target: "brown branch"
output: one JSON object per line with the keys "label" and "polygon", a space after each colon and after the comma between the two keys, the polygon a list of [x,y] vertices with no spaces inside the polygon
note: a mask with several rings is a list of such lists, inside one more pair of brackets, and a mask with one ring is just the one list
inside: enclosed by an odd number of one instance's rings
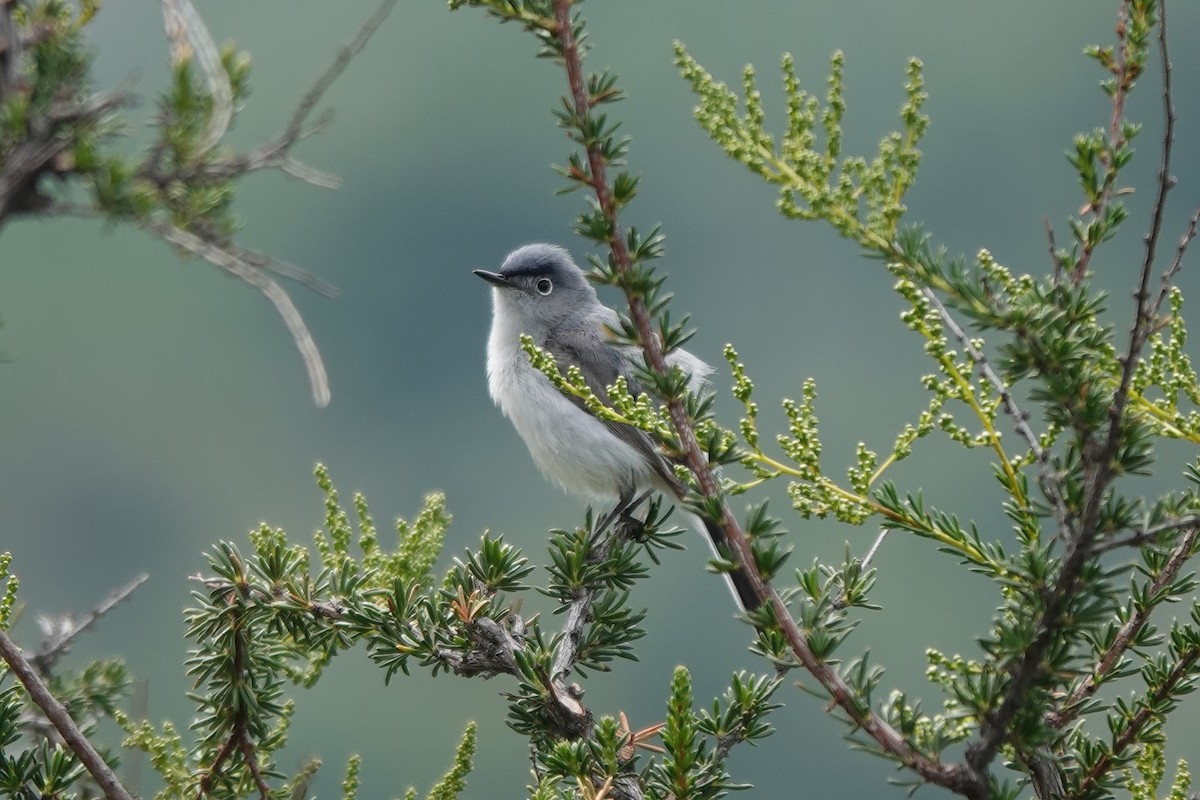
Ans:
{"label": "brown branch", "polygon": [[1137,712],[1127,719],[1124,728],[1115,737],[1110,748],[1102,753],[1074,789],[1073,796],[1086,796],[1110,770],[1126,749],[1137,742],[1142,731],[1156,716],[1155,708],[1170,699],[1176,688],[1190,677],[1200,659],[1200,647],[1195,647],[1182,653],[1178,662],[1149,699],[1141,704]]}
{"label": "brown branch", "polygon": [[39,650],[30,660],[41,676],[47,676],[59,658],[66,653],[70,646],[78,636],[92,627],[95,623],[128,597],[148,579],[148,574],[141,573],[126,585],[115,590],[80,621],[76,623],[72,621],[68,627],[48,633]]}
{"label": "brown branch", "polygon": [[[1083,467],[1083,504],[1074,536],[1068,539],[1067,550],[1057,577],[1045,598],[1045,606],[1037,625],[1037,634],[1018,660],[1009,667],[1010,679],[998,709],[984,718],[978,738],[967,748],[967,761],[978,770],[984,769],[995,756],[1012,722],[1034,684],[1044,673],[1043,657],[1062,627],[1065,608],[1078,589],[1084,567],[1094,557],[1099,517],[1107,490],[1116,475],[1115,458],[1126,432],[1126,411],[1133,376],[1143,348],[1154,326],[1153,309],[1149,299],[1149,284],[1153,266],[1153,251],[1149,250],[1142,264],[1134,297],[1135,311],[1127,348],[1121,359],[1121,376],[1109,407],[1109,423],[1103,441],[1098,443],[1090,434],[1084,435],[1080,450]],[[1110,124],[1110,147],[1114,150],[1125,144],[1120,132],[1126,95],[1133,80],[1124,56],[1124,44],[1128,26],[1129,0],[1124,0],[1120,9],[1117,30],[1119,42],[1112,116]],[[1160,175],[1160,191],[1152,225],[1156,224],[1162,212],[1157,206],[1164,203],[1169,180],[1165,165]],[[1081,279],[1091,250],[1085,247],[1076,271],[1076,280]],[[1103,205],[1111,196],[1112,164],[1101,199]],[[1164,164],[1169,164],[1172,136],[1164,138]],[[1160,42],[1166,42],[1165,16],[1160,18]]]}
{"label": "brown branch", "polygon": [[[978,800],[987,797],[987,777],[962,765],[947,765],[917,750],[895,729],[864,705],[834,668],[814,654],[779,594],[755,569],[752,547],[722,495],[718,481],[701,448],[683,401],[672,397],[666,405],[685,460],[706,500],[718,502],[721,516],[717,521],[724,532],[737,568],[742,570],[756,593],[770,609],[797,660],[817,679],[839,708],[887,754],[926,780]],[[627,275],[633,267],[618,220],[606,172],[605,158],[598,148],[584,142],[592,185],[600,211],[609,223],[608,242],[616,271]],[[553,0],[558,41],[570,88],[575,119],[582,122],[591,112],[591,102],[585,88],[580,52],[575,41],[571,21],[571,0]],[[662,376],[670,374],[662,348],[645,303],[636,293],[626,291],[631,317],[637,331],[648,368]]]}
{"label": "brown branch", "polygon": [[[1162,65],[1162,88],[1161,92],[1164,120],[1161,160],[1158,175],[1158,190],[1152,213],[1151,227],[1145,241],[1145,254],[1142,273],[1148,275],[1156,258],[1157,245],[1166,211],[1167,195],[1177,182],[1170,170],[1176,119],[1172,88],[1172,67],[1169,55],[1166,28],[1166,0],[1159,0],[1158,6],[1159,10],[1158,43]],[[1178,258],[1163,274],[1159,291],[1147,315],[1156,317],[1167,294],[1173,278],[1182,263]]]}
{"label": "brown branch", "polygon": [[[1115,80],[1112,97],[1112,110],[1108,132],[1108,152],[1115,152],[1127,144],[1121,128],[1127,94],[1132,85],[1132,77],[1126,58],[1125,46],[1129,25],[1130,0],[1122,0],[1116,28],[1118,45],[1115,49],[1115,62],[1113,70]],[[1107,171],[1099,198],[1086,209],[1096,219],[1102,218],[1113,196],[1116,174],[1113,164],[1102,158]],[[1085,241],[1071,276],[1077,286],[1085,276],[1095,247],[1093,243]]]}
{"label": "brown branch", "polygon": [[245,764],[260,794],[261,800],[271,800],[272,792],[263,775],[257,762],[255,747],[248,736],[242,735],[240,739],[239,747]]}
{"label": "brown branch", "polygon": [[1169,290],[1171,281],[1181,268],[1183,259],[1190,244],[1197,234],[1198,225],[1200,225],[1200,206],[1193,213],[1190,219],[1189,224],[1178,243],[1174,260],[1168,269],[1164,272],[1158,298],[1155,307],[1156,311],[1161,308],[1162,303]]}
{"label": "brown branch", "polygon": [[[1101,684],[1117,667],[1133,641],[1148,621],[1154,606],[1151,605],[1132,614],[1118,631],[1111,645],[1092,670],[1061,705],[1059,709],[1046,715],[1046,725],[1059,730],[1078,717],[1085,702],[1093,696]],[[1176,546],[1166,564],[1146,589],[1145,596],[1155,597],[1174,580],[1183,566],[1194,553],[1197,539],[1200,534],[1200,518],[1192,517],[1183,522],[1149,528],[1143,534],[1149,536],[1157,536],[1171,528],[1186,527],[1187,532],[1181,542]]]}
{"label": "brown branch", "polygon": [[31,698],[55,727],[67,745],[92,776],[108,800],[132,800],[132,796],[119,781],[111,769],[76,725],[63,705],[53,696],[20,650],[4,631],[0,629],[0,655],[8,664]]}

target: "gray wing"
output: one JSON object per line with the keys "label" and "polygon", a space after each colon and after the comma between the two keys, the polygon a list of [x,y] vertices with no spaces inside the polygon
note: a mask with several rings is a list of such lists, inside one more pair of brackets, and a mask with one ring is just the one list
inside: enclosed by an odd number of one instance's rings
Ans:
{"label": "gray wing", "polygon": [[[612,320],[596,317],[593,328],[559,329],[539,344],[556,358],[560,371],[565,372],[571,364],[579,368],[587,384],[602,401],[608,402],[607,386],[612,385],[619,375],[625,378],[630,393],[634,396],[642,394],[644,390],[633,374],[632,358],[637,356],[637,349],[613,344],[606,326],[616,324],[616,314],[611,312]],[[605,425],[620,439],[642,454],[658,476],[672,487],[678,497],[682,497],[686,490],[675,475],[670,462],[660,451],[653,439],[645,432],[631,426],[602,420]],[[585,403],[577,398],[569,397],[575,404],[586,411]]]}

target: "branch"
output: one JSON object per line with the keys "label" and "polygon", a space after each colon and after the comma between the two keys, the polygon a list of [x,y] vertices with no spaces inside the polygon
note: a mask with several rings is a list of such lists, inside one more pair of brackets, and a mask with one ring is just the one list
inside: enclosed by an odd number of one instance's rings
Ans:
{"label": "branch", "polygon": [[1097,546],[1095,550],[1097,555],[1126,547],[1132,547],[1141,546],[1155,542],[1164,532],[1181,529],[1190,531],[1200,525],[1200,515],[1194,514],[1169,519],[1157,524],[1136,531],[1122,539],[1113,539]]}
{"label": "branch", "polygon": [[328,376],[318,349],[302,317],[287,292],[258,265],[252,262],[245,251],[228,244],[222,245],[164,221],[149,219],[139,223],[145,228],[189,253],[200,257],[260,290],[274,306],[290,332],[306,368],[314,401],[319,408],[328,405],[330,398]]}
{"label": "branch", "polygon": [[131,794],[125,789],[107,764],[76,725],[63,705],[53,696],[39,677],[37,672],[4,631],[0,629],[0,655],[9,665],[32,699],[56,728],[64,741],[92,776],[108,800],[132,800]]}
{"label": "branch", "polygon": [[[1112,112],[1109,123],[1107,152],[1116,152],[1127,143],[1122,130],[1125,103],[1128,92],[1132,85],[1132,75],[1127,61],[1125,44],[1129,26],[1129,14],[1130,0],[1122,0],[1116,28],[1118,40],[1113,68],[1114,80],[1112,96]],[[1104,157],[1106,171],[1104,184],[1096,202],[1085,208],[1095,218],[1102,218],[1113,196],[1116,173],[1114,164]],[[1084,240],[1082,252],[1072,271],[1072,278],[1076,285],[1085,277],[1096,243]]]}
{"label": "branch", "polygon": [[[667,409],[680,443],[682,454],[705,499],[720,506],[719,524],[725,535],[737,568],[742,570],[756,593],[770,609],[797,660],[817,679],[833,700],[859,728],[871,737],[885,753],[931,782],[979,800],[987,796],[987,778],[960,765],[946,765],[915,749],[903,736],[861,701],[837,672],[814,654],[781,597],[758,573],[751,545],[722,495],[718,481],[701,448],[684,402],[675,397],[667,401]],[[609,222],[608,242],[617,272],[628,275],[634,269],[617,216],[610,185],[607,180],[605,158],[598,148],[585,140],[590,179],[600,211]],[[581,59],[571,24],[571,0],[553,0],[557,37],[570,88],[575,119],[580,122],[589,116],[592,106],[585,87]],[[648,368],[664,377],[670,373],[647,306],[637,294],[626,290],[631,319],[636,328]]]}
{"label": "branch", "polygon": [[[161,220],[138,219],[138,224],[188,252],[201,257],[258,289],[270,300],[292,335],[305,366],[315,404],[322,408],[331,401],[327,373],[317,346],[293,301],[279,284],[264,272],[269,270],[329,297],[338,291],[329,284],[292,265],[258,252],[236,246],[219,237]],[[232,179],[256,170],[274,168],[318,186],[329,188],[337,186],[339,179],[308,166],[291,156],[291,150],[300,140],[324,127],[324,119],[307,128],[309,118],[325,93],[384,22],[397,0],[384,0],[361,26],[352,40],[339,49],[333,61],[305,93],[280,136],[244,154],[204,161],[176,176],[159,172],[159,158],[152,154],[143,170],[143,177],[160,187],[178,179],[206,182]],[[213,101],[218,108],[198,150],[205,154],[222,134],[229,123],[220,110],[229,85],[211,39],[188,0],[170,0],[163,10],[176,59],[181,58],[188,42],[194,45],[208,79]]]}
{"label": "branch", "polygon": [[1137,742],[1142,731],[1159,715],[1155,710],[1171,698],[1177,688],[1190,679],[1190,674],[1200,660],[1200,647],[1194,647],[1180,654],[1179,660],[1151,697],[1141,704],[1136,713],[1126,718],[1124,727],[1119,734],[1115,735],[1111,747],[1104,750],[1081,780],[1074,792],[1074,796],[1085,797],[1109,772],[1125,750]]}
{"label": "branch", "polygon": [[[1148,276],[1155,260],[1157,245],[1166,209],[1167,195],[1177,182],[1170,170],[1176,119],[1172,90],[1172,67],[1169,56],[1166,29],[1166,0],[1158,0],[1159,18],[1158,40],[1162,66],[1162,100],[1164,119],[1164,126],[1160,167],[1158,173],[1158,190],[1152,213],[1150,230],[1145,239],[1145,253],[1143,265],[1143,274]],[[1160,288],[1148,314],[1155,318],[1167,294],[1172,280],[1182,261],[1178,259],[1163,274]]]}
{"label": "branch", "polygon": [[38,652],[29,659],[40,675],[47,676],[59,658],[66,653],[70,646],[77,637],[91,627],[102,617],[127,598],[148,579],[149,575],[143,572],[126,585],[115,590],[78,623],[67,620],[69,625],[62,629],[48,631],[46,636]]}
{"label": "branch", "polygon": [[[51,205],[51,201],[39,188],[39,179],[46,174],[63,174],[70,171],[60,166],[60,160],[74,146],[76,133],[69,128],[79,125],[93,125],[110,112],[130,102],[130,96],[124,91],[109,93],[97,93],[83,100],[57,103],[43,114],[32,117],[26,125],[27,135],[0,163],[0,228],[12,214],[42,212]],[[7,17],[7,3],[0,2],[0,18]]]}
{"label": "branch", "polygon": [[[1153,263],[1153,249],[1149,247],[1141,268],[1135,295],[1135,313],[1127,349],[1121,359],[1121,377],[1109,408],[1109,424],[1103,441],[1098,446],[1091,434],[1085,434],[1080,448],[1084,475],[1082,489],[1083,503],[1074,535],[1069,537],[1067,550],[1056,580],[1046,595],[1044,609],[1037,623],[1037,634],[1016,663],[1009,665],[1010,678],[998,710],[984,718],[978,739],[967,748],[967,761],[977,770],[984,770],[994,757],[1031,688],[1044,672],[1043,658],[1064,624],[1064,609],[1077,590],[1085,565],[1096,556],[1095,541],[1098,534],[1098,521],[1108,487],[1116,476],[1115,458],[1127,429],[1126,411],[1132,380],[1140,355],[1154,325],[1153,311],[1148,289]],[[1120,9],[1117,29],[1119,41],[1115,88],[1112,97],[1112,116],[1110,124],[1110,147],[1114,152],[1125,143],[1121,131],[1124,105],[1131,78],[1125,58],[1125,39],[1128,26],[1129,0],[1124,0]],[[1163,168],[1160,174],[1160,191],[1151,226],[1159,225],[1169,181],[1167,173],[1173,137],[1169,131],[1164,140]],[[1092,251],[1086,244],[1076,268],[1075,279],[1081,280]],[[1112,164],[1100,201],[1102,207],[1111,197]],[[1160,18],[1160,42],[1166,42],[1165,19]],[[1173,126],[1173,111],[1168,111],[1168,123]],[[1158,235],[1152,230],[1148,243]],[[1164,100],[1171,107],[1169,93]]]}
{"label": "branch", "polygon": [[298,142],[323,127],[325,121],[318,121],[313,127],[306,129],[306,123],[322,97],[334,82],[348,67],[353,58],[361,52],[375,32],[379,29],[398,0],[383,0],[376,10],[362,25],[352,40],[341,47],[332,62],[303,96],[282,134],[276,138],[246,153],[219,160],[206,165],[202,169],[203,175],[219,178],[226,178],[265,168],[278,167],[292,175],[319,186],[336,186],[337,179],[315,170],[290,157],[290,151]]}
{"label": "branch", "polygon": [[[1048,713],[1045,718],[1047,726],[1057,729],[1061,729],[1078,717],[1082,710],[1084,702],[1094,695],[1103,681],[1117,668],[1130,645],[1147,622],[1155,604],[1148,604],[1145,608],[1138,609],[1119,629],[1111,645],[1093,669],[1062,704],[1059,710]],[[1200,516],[1193,516],[1151,527],[1134,535],[1148,539],[1156,537],[1166,530],[1174,528],[1184,528],[1188,531],[1173,551],[1167,563],[1146,589],[1144,596],[1155,597],[1173,581],[1182,567],[1194,553],[1197,539],[1200,534]]]}
{"label": "branch", "polygon": [[1200,224],[1200,206],[1194,212],[1184,233],[1181,237],[1177,246],[1175,258],[1169,268],[1164,272],[1160,289],[1155,304],[1156,314],[1170,290],[1171,281],[1181,268],[1183,259],[1190,244],[1197,234],[1197,229]]}
{"label": "branch", "polygon": [[[1054,508],[1059,529],[1073,539],[1070,514],[1057,480],[1052,472],[1049,455],[1028,423],[1029,415],[1017,405],[1010,388],[994,370],[983,352],[976,347],[967,333],[957,322],[947,307],[931,289],[924,287],[921,292],[938,313],[943,325],[957,339],[980,373],[996,391],[1001,399],[1003,409],[1012,422],[1017,432],[1026,442],[1039,467],[1039,484]],[[1051,232],[1051,246],[1053,250],[1053,236]]]}
{"label": "branch", "polygon": [[1054,230],[1052,225],[1048,217],[1043,217],[1043,224],[1047,237],[1047,244],[1049,255],[1051,259],[1053,282],[1057,286],[1061,281],[1062,264],[1057,253],[1058,252]]}
{"label": "branch", "polygon": [[[228,737],[212,763],[201,775],[199,783],[199,797],[212,796],[214,779],[224,776],[223,767],[236,751],[259,792],[261,800],[270,800],[272,793],[258,765],[255,742],[250,730],[251,714],[255,713],[256,703],[246,697],[231,704],[233,718]],[[243,684],[254,685],[254,678],[250,673],[248,649],[249,631],[243,619],[239,617],[235,599],[227,598],[229,613],[234,620],[231,626],[232,636],[232,648],[230,670],[230,685],[234,698],[247,694]]]}

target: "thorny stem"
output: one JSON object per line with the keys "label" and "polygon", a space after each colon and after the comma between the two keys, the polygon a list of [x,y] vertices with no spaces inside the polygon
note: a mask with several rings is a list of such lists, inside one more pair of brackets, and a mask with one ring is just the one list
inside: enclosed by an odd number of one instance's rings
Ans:
{"label": "thorny stem", "polygon": [[[1046,722],[1051,728],[1061,729],[1078,717],[1083,707],[1083,703],[1093,695],[1107,676],[1118,666],[1132,642],[1145,625],[1153,608],[1151,605],[1134,613],[1119,629],[1112,644],[1094,668],[1062,704],[1060,709],[1046,715]],[[1177,520],[1166,526],[1158,526],[1139,533],[1138,536],[1156,536],[1169,529],[1187,526],[1187,533],[1173,551],[1167,563],[1156,578],[1146,589],[1145,595],[1151,597],[1156,596],[1175,579],[1179,571],[1193,553],[1197,538],[1200,534],[1200,518],[1193,517],[1184,521]]]}
{"label": "thorny stem", "polygon": [[1136,713],[1125,719],[1124,727],[1114,739],[1110,749],[1101,754],[1091,768],[1082,778],[1075,791],[1075,796],[1086,796],[1104,776],[1108,774],[1114,763],[1130,746],[1136,743],[1142,731],[1157,715],[1154,709],[1170,698],[1178,686],[1190,676],[1200,658],[1200,647],[1194,647],[1179,654],[1179,660],[1154,693],[1141,704]]}
{"label": "thorny stem", "polygon": [[[1152,214],[1150,229],[1145,238],[1145,253],[1142,273],[1148,278],[1156,257],[1157,246],[1165,214],[1167,195],[1177,182],[1170,170],[1176,116],[1172,93],[1172,67],[1169,56],[1166,34],[1166,0],[1160,0],[1158,5],[1159,13],[1158,40],[1163,72],[1162,81],[1162,100],[1164,120],[1163,145],[1158,177],[1158,191]],[[1153,308],[1148,311],[1149,316],[1156,316],[1169,290],[1171,280],[1179,265],[1178,261],[1164,272],[1161,285],[1153,304]],[[1146,302],[1145,298],[1138,302]]]}
{"label": "thorny stem", "polygon": [[111,769],[76,725],[63,705],[50,692],[33,667],[6,633],[0,629],[0,655],[8,664],[29,695],[58,731],[67,745],[92,776],[108,800],[132,800],[130,793],[125,789]]}
{"label": "thorny stem", "polygon": [[[1109,124],[1107,152],[1117,152],[1127,143],[1122,131],[1125,103],[1128,91],[1132,87],[1126,55],[1125,41],[1128,32],[1130,0],[1124,0],[1120,7],[1116,29],[1118,44],[1115,50],[1114,86],[1112,96],[1112,112]],[[1102,218],[1113,195],[1116,176],[1115,166],[1101,155],[1107,172],[1098,199],[1086,210],[1096,219]],[[1089,240],[1084,241],[1080,256],[1071,273],[1072,280],[1077,285],[1083,280],[1096,244]]]}
{"label": "thorny stem", "polygon": [[[757,571],[750,543],[728,505],[722,498],[719,483],[700,446],[684,403],[675,397],[667,402],[667,408],[687,465],[694,475],[701,493],[709,500],[720,500],[720,526],[723,530],[738,568],[743,570],[757,595],[769,606],[793,653],[857,726],[874,739],[883,750],[927,780],[975,798],[984,798],[987,793],[987,778],[970,772],[961,765],[945,765],[917,750],[897,731],[862,702],[835,669],[814,654],[779,594]],[[606,174],[604,157],[598,148],[585,143],[592,185],[599,207],[610,225],[608,241],[617,271],[627,273],[633,269],[621,231]],[[561,51],[571,91],[576,119],[582,120],[590,113],[591,105],[585,89],[581,60],[571,26],[571,0],[554,0],[553,5]],[[662,348],[654,332],[651,317],[642,299],[633,293],[627,292],[630,316],[637,330],[648,368],[663,376],[670,374]]]}
{"label": "thorny stem", "polygon": [[[1142,264],[1135,298],[1135,314],[1126,351],[1121,360],[1121,376],[1109,409],[1109,424],[1102,443],[1085,432],[1081,447],[1084,469],[1082,509],[1074,536],[1068,540],[1066,553],[1056,580],[1047,593],[1044,610],[1037,624],[1038,632],[1029,646],[1009,668],[1009,681],[998,709],[984,718],[978,738],[967,749],[967,760],[977,771],[983,771],[995,756],[1012,722],[1044,668],[1044,656],[1063,624],[1063,614],[1069,599],[1077,590],[1085,566],[1094,556],[1099,516],[1106,492],[1115,476],[1115,458],[1128,423],[1125,412],[1130,399],[1130,389],[1137,362],[1155,323],[1148,288],[1154,260],[1152,250]],[[1110,142],[1117,148],[1126,93],[1128,89],[1123,47],[1119,47],[1118,78],[1114,92]],[[1117,31],[1122,44],[1127,30],[1129,4],[1127,0],[1121,6]],[[1163,163],[1168,165],[1174,138],[1167,132],[1163,141]],[[1161,217],[1167,194],[1164,188],[1158,195],[1154,217]],[[1091,251],[1086,248],[1076,269],[1080,277]],[[1101,199],[1102,204],[1111,196],[1111,171]],[[1166,42],[1165,19],[1160,18],[1160,42]],[[1169,81],[1169,71],[1164,57],[1164,81]]]}

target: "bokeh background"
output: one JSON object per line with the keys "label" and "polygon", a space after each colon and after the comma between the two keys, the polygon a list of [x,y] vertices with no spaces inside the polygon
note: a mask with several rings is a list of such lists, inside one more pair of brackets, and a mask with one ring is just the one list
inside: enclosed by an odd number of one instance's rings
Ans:
{"label": "bokeh background", "polygon": [[[330,368],[333,404],[316,410],[288,333],[258,292],[137,232],[84,220],[16,221],[0,237],[0,497],[0,549],[13,552],[27,611],[16,632],[28,646],[36,641],[35,613],[85,612],[117,585],[146,570],[150,581],[79,644],[72,659],[122,654],[139,680],[139,702],[152,721],[189,721],[181,613],[206,549],[221,538],[245,544],[245,532],[265,520],[305,542],[323,517],[312,464],[326,462],[344,496],[364,491],[377,521],[415,514],[426,492],[444,490],[454,516],[445,561],[491,529],[541,558],[546,529],[577,525],[583,509],[539,477],[519,440],[487,397],[483,366],[489,311],[487,289],[469,270],[497,265],[509,249],[532,240],[558,241],[582,258],[588,250],[568,227],[584,200],[554,195],[569,144],[550,116],[565,80],[518,28],[429,0],[403,3],[327,97],[334,124],[298,149],[299,158],[344,178],[339,191],[323,191],[277,175],[253,176],[240,190],[241,242],[303,265],[342,289],[336,301],[293,291]],[[777,217],[773,191],[721,155],[692,120],[693,97],[672,66],[671,43],[678,38],[716,75],[736,85],[743,63],[755,62],[774,122],[781,120],[776,64],[790,50],[804,85],[823,97],[830,53],[847,52],[846,152],[868,152],[897,122],[907,57],[924,60],[932,121],[909,213],[952,251],[972,255],[983,246],[1016,271],[1042,273],[1048,266],[1044,217],[1067,242],[1065,220],[1082,202],[1063,154],[1075,132],[1106,124],[1109,111],[1084,45],[1111,41],[1116,3],[1075,0],[1052,3],[722,2],[587,3],[592,68],[613,67],[630,98],[611,110],[632,140],[631,167],[644,178],[625,223],[664,226],[674,313],[690,313],[698,331],[692,349],[717,364],[723,343],[735,342],[757,384],[765,432],[779,427],[778,400],[816,378],[828,471],[842,475],[859,440],[882,452],[923,406],[921,344],[899,324],[901,305],[884,270],[826,228]],[[316,793],[333,796],[349,753],[364,755],[362,797],[391,797],[439,778],[467,719],[479,720],[481,745],[468,797],[522,797],[529,767],[523,742],[504,727],[503,677],[487,682],[417,674],[388,686],[360,652],[340,657],[315,690],[301,693],[284,768],[315,754],[325,762]],[[639,661],[586,681],[587,701],[600,714],[626,710],[636,727],[660,720],[672,668],[689,665],[701,704],[724,687],[732,670],[767,668],[745,651],[751,631],[734,620],[721,582],[704,572],[706,550],[694,539],[688,553],[670,556],[633,598],[650,609]],[[926,645],[971,656],[997,599],[990,586],[923,542],[892,536],[879,555],[878,603],[846,646],[847,657],[866,649],[890,670],[883,681],[937,706],[941,698],[922,678]],[[375,6],[366,0],[197,2],[217,41],[233,40],[254,55],[253,94],[230,139],[245,148],[277,133],[304,90]],[[776,736],[733,755],[734,776],[757,783],[751,796],[895,797],[888,764],[848,748],[820,702],[786,684]],[[141,137],[167,73],[159,4],[125,1],[105,6],[93,26],[99,84],[132,81],[142,105],[126,118]],[[923,485],[928,502],[979,522],[987,535],[1008,536],[985,453],[964,454],[935,435],[891,475],[904,489]],[[1152,189],[1161,127],[1156,67],[1133,97],[1128,116],[1146,123],[1130,174],[1132,219],[1093,265],[1113,291],[1112,318],[1124,327]],[[1200,52],[1190,42],[1200,25],[1200,5],[1174,2],[1170,9],[1179,120],[1175,191],[1163,248],[1172,248],[1200,194]],[[867,550],[876,530],[797,520],[778,486],[769,496],[791,530],[795,566]],[[1173,754],[1200,760],[1200,726],[1185,712],[1171,729]],[[1178,484],[1180,465],[1195,455],[1176,447],[1136,492]],[[150,770],[131,757],[127,773],[144,793],[156,786]],[[738,406],[724,391],[718,409],[734,425]],[[1196,271],[1188,267],[1180,282],[1195,297]]]}

